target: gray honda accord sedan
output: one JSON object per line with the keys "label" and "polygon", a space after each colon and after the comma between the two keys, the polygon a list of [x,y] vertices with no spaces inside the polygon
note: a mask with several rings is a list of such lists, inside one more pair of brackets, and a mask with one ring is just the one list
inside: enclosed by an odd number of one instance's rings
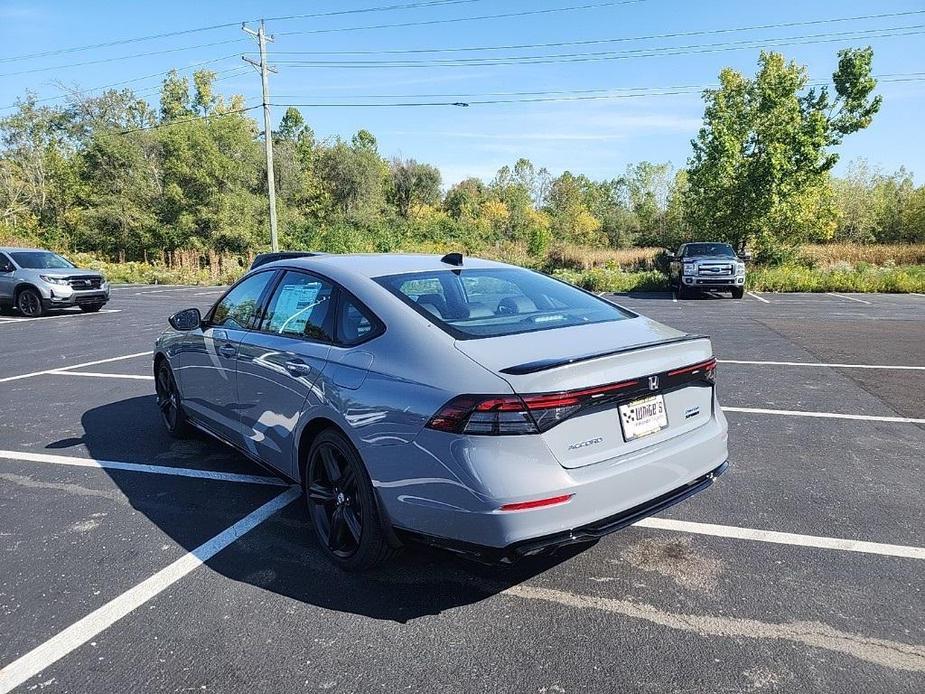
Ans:
{"label": "gray honda accord sedan", "polygon": [[158,402],[166,428],[177,437],[199,428],[302,486],[313,527],[325,554],[343,569],[364,569],[379,563],[408,541],[422,541],[486,561],[509,562],[568,544],[591,541],[663,509],[709,486],[727,465],[727,425],[714,393],[715,364],[709,339],[674,330],[565,283],[533,271],[453,253],[446,256],[400,255],[317,255],[269,262],[249,272],[204,315],[192,308],[170,317],[171,328],[157,340],[154,365]]}

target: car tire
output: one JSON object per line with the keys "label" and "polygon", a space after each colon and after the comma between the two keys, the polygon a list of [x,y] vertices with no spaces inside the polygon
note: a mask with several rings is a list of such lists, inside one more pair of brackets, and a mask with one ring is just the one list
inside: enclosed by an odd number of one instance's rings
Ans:
{"label": "car tire", "polygon": [[81,304],[79,307],[82,312],[88,313],[92,313],[100,311],[105,304],[99,303],[94,304]]}
{"label": "car tire", "polygon": [[192,433],[192,429],[182,408],[180,396],[172,370],[166,360],[162,359],[157,366],[155,376],[155,384],[158,408],[161,414],[161,418],[165,428],[172,437],[178,439],[185,439]]}
{"label": "car tire", "polygon": [[683,300],[689,298],[690,295],[687,289],[683,284],[679,282],[677,290],[677,298]]}
{"label": "car tire", "polygon": [[322,551],[331,562],[345,571],[363,571],[374,567],[391,558],[397,551],[389,543],[382,521],[374,489],[361,457],[347,438],[335,429],[327,429],[318,434],[313,441],[306,458],[303,477],[303,491],[311,523]]}
{"label": "car tire", "polygon": [[39,317],[45,312],[41,297],[37,291],[28,287],[21,290],[17,296],[16,301],[16,307],[21,314],[27,317]]}
{"label": "car tire", "polygon": [[744,288],[732,288],[731,293],[733,299],[742,299],[744,295]]}

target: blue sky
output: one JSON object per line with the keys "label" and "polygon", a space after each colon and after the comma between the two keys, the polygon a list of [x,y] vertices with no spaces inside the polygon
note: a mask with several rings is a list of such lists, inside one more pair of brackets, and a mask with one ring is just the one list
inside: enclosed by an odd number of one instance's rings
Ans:
{"label": "blue sky", "polygon": [[[787,38],[827,33],[826,42],[774,46],[808,68],[812,80],[830,79],[840,47],[872,45],[875,51],[874,70],[876,74],[925,73],[925,34],[860,39],[837,37],[833,33],[909,27],[924,31],[925,14],[707,35],[572,46],[457,53],[393,55],[298,55],[286,51],[379,51],[601,40],[900,12],[925,11],[923,0],[885,0],[881,2],[804,0],[757,3],[723,0],[701,4],[679,0],[649,0],[548,14],[406,27],[317,32],[329,29],[456,18],[603,3],[607,0],[463,1],[440,6],[269,22],[271,60],[280,66],[270,83],[273,102],[347,103],[376,101],[371,95],[439,95],[437,101],[474,101],[470,94],[567,90],[657,88],[711,84],[725,65],[753,74],[760,46]],[[566,169],[603,179],[620,174],[628,164],[644,159],[684,166],[704,108],[697,93],[602,100],[413,108],[307,107],[300,109],[319,137],[348,136],[362,127],[376,134],[383,155],[400,155],[439,165],[447,184],[470,175],[490,178],[500,166],[525,156],[556,174]],[[0,0],[0,58],[256,18],[401,4],[415,0],[369,0],[345,2],[129,2]],[[241,68],[241,53],[253,51],[253,45],[236,25],[218,29],[54,56],[0,62],[0,107],[9,105],[28,88],[47,98],[61,93],[61,84],[89,88],[207,61],[222,79],[215,86],[223,93],[244,93],[249,105],[259,103],[259,77]],[[921,146],[925,81],[881,82],[884,106],[869,129],[845,139],[839,169],[858,156],[889,171],[904,165],[925,182],[925,147]],[[285,61],[324,60],[422,60],[662,49],[677,46],[676,54],[552,64],[347,68],[295,66]],[[753,41],[744,49],[696,52],[688,46]],[[157,76],[127,84],[156,102]],[[166,54],[129,57],[133,54],[187,48]],[[275,119],[285,109],[274,108]]]}

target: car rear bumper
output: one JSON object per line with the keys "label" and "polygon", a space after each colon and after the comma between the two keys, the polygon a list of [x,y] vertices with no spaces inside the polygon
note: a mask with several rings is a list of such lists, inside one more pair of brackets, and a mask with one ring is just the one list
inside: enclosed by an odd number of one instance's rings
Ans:
{"label": "car rear bumper", "polygon": [[568,530],[519,542],[500,548],[444,538],[403,530],[398,531],[399,536],[407,540],[420,542],[452,551],[488,563],[513,563],[523,558],[552,551],[569,545],[592,542],[666,509],[710,487],[716,479],[728,469],[728,462],[724,462],[712,470],[688,483],[641,504],[608,517]]}
{"label": "car rear bumper", "polygon": [[[712,416],[702,427],[618,457],[576,468],[563,468],[540,437],[456,437],[425,429],[410,449],[401,445],[376,449],[379,463],[401,474],[390,480],[373,474],[376,490],[393,527],[428,542],[484,556],[510,557],[533,553],[533,549],[579,542],[606,534],[705,488],[728,459],[726,420],[715,401]],[[502,506],[553,498],[569,494],[568,502],[512,511]],[[443,474],[435,475],[434,460],[443,465]]]}

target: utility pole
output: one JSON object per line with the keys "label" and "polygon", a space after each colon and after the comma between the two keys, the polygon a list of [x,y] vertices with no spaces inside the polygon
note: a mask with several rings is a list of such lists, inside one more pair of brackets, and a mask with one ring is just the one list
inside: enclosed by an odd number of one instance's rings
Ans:
{"label": "utility pole", "polygon": [[247,33],[257,38],[259,49],[260,61],[258,62],[246,56],[242,56],[244,60],[252,65],[260,71],[262,83],[262,100],[264,123],[265,145],[271,241],[271,251],[278,251],[277,213],[276,204],[275,180],[269,96],[269,72],[277,73],[276,69],[268,65],[267,61],[266,46],[267,41],[273,42],[273,36],[266,36],[264,22],[261,18],[258,30],[254,31],[242,23],[242,29]]}

